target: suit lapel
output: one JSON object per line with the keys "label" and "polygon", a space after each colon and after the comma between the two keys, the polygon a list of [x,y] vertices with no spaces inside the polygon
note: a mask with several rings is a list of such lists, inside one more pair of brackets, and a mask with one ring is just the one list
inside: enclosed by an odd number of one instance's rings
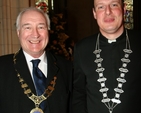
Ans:
{"label": "suit lapel", "polygon": [[31,77],[30,71],[29,71],[27,63],[24,55],[22,50],[22,48],[16,56],[16,62],[15,67],[17,71],[24,80],[25,82],[34,94],[36,94],[36,93],[33,81]]}
{"label": "suit lapel", "polygon": [[48,85],[56,74],[57,77],[57,73],[59,69],[57,66],[55,57],[51,54],[52,53],[47,52],[47,58],[48,66],[47,79],[47,83]]}
{"label": "suit lapel", "polygon": [[[46,52],[47,58],[47,63],[48,61],[47,67],[48,65],[47,74],[47,87],[51,81],[55,75],[56,77],[57,75],[58,70],[59,72],[59,68],[57,66],[55,57],[49,52]],[[48,103],[48,99],[45,101],[46,105],[45,103],[45,107],[44,111],[48,113],[50,113],[50,108]]]}

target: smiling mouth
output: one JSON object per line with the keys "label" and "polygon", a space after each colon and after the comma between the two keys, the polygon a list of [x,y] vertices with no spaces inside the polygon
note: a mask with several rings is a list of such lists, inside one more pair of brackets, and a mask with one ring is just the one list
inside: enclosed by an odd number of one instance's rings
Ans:
{"label": "smiling mouth", "polygon": [[37,44],[41,42],[38,40],[36,41],[28,41],[33,44]]}

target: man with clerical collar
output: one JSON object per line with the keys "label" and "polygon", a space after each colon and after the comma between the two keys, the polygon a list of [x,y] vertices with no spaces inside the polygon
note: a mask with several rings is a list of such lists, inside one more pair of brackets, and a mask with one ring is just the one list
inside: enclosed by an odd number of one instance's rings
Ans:
{"label": "man with clerical collar", "polygon": [[140,96],[141,88],[141,43],[140,41],[141,31],[129,30],[124,27],[124,14],[126,14],[126,4],[124,4],[124,0],[93,0],[93,15],[97,22],[99,27],[99,32],[91,36],[85,38],[76,43],[74,49],[74,75],[73,86],[72,113],[135,113],[140,112],[141,102],[141,94]]}

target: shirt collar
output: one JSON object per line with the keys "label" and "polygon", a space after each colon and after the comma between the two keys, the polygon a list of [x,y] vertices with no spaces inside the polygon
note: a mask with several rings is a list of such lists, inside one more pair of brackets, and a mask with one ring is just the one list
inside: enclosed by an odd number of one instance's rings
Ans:
{"label": "shirt collar", "polygon": [[125,38],[126,40],[126,33],[124,29],[124,32],[118,37],[114,40],[109,40],[100,33],[100,37],[99,37],[101,41],[108,43],[117,42],[118,42]]}
{"label": "shirt collar", "polygon": [[42,63],[43,62],[47,64],[47,59],[45,50],[44,53],[38,58],[34,58],[23,50],[23,52],[25,56],[27,62],[29,62],[34,59],[40,59]]}

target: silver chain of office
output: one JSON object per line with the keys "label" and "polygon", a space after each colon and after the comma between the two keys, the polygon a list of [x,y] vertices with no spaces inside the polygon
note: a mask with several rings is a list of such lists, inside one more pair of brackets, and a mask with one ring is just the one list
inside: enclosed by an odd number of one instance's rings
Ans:
{"label": "silver chain of office", "polygon": [[123,92],[124,94],[123,88],[122,90],[123,83],[127,82],[126,81],[125,78],[125,74],[128,72],[127,65],[130,61],[129,58],[130,53],[132,53],[132,50],[130,48],[130,44],[127,32],[127,29],[126,32],[126,48],[124,49],[123,50],[125,54],[123,58],[121,58],[122,65],[120,69],[119,67],[120,74],[118,78],[116,79],[118,83],[117,87],[115,89],[114,87],[115,94],[114,98],[110,99],[107,94],[108,89],[109,90],[106,86],[105,83],[107,79],[107,78],[104,77],[103,72],[106,69],[102,67],[102,63],[103,59],[101,58],[100,53],[102,50],[101,51],[99,44],[100,46],[99,41],[99,35],[101,34],[98,34],[97,39],[95,51],[93,52],[96,56],[96,60],[93,62],[97,63],[97,67],[96,71],[99,75],[99,77],[97,81],[100,83],[101,87],[101,89],[99,90],[102,94],[103,97],[102,102],[105,104],[109,111],[109,113],[113,113],[113,109],[119,104],[121,103],[120,97]]}

